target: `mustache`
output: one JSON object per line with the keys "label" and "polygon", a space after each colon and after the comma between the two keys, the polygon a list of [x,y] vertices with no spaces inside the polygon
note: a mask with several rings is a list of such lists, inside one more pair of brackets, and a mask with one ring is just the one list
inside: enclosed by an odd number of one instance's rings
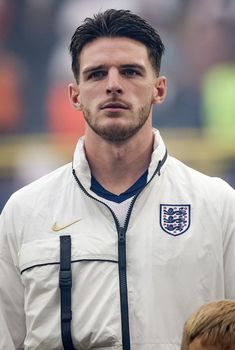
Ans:
{"label": "mustache", "polygon": [[126,109],[131,109],[131,107],[132,107],[130,103],[122,99],[118,98],[115,96],[113,96],[113,97],[106,100],[102,102],[98,105],[98,108],[101,109],[106,108],[104,107],[110,104],[117,104]]}

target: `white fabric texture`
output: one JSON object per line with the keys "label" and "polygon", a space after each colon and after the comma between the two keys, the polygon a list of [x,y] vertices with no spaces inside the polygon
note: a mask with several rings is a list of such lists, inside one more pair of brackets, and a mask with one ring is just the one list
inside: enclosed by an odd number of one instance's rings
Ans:
{"label": "white fabric texture", "polygon": [[119,222],[121,227],[124,227],[125,221],[130,204],[133,198],[134,197],[131,197],[120,203],[119,203],[105,199],[101,197],[100,196],[100,200],[108,205],[112,211],[113,211]]}

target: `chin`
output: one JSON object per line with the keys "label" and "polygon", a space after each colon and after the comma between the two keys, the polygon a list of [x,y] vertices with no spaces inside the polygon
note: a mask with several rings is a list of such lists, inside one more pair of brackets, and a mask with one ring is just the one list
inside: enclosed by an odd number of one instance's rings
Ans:
{"label": "chin", "polygon": [[116,126],[101,128],[98,130],[94,130],[98,135],[107,141],[112,142],[118,143],[120,142],[124,142],[131,138],[132,137],[138,132],[141,127],[142,126],[128,127],[125,126],[125,127],[118,125],[114,125]]}

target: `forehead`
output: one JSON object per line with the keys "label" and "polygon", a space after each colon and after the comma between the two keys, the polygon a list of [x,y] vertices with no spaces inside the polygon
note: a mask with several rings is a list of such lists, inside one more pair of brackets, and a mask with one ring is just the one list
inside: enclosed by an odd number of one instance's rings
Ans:
{"label": "forehead", "polygon": [[140,42],[132,39],[120,37],[113,38],[99,38],[89,43],[82,49],[80,57],[80,64],[81,70],[83,70],[90,66],[94,66],[110,64],[115,64],[115,65],[132,63],[141,64],[145,66],[150,64],[148,53],[146,46]]}
{"label": "forehead", "polygon": [[190,344],[188,348],[188,350],[221,350],[220,347],[220,346],[207,345],[203,346],[201,343],[201,339],[202,338],[198,337],[194,339]]}

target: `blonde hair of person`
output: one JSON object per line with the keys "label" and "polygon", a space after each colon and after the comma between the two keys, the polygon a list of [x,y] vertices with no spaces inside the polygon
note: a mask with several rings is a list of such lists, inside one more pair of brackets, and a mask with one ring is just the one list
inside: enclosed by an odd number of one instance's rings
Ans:
{"label": "blonde hair of person", "polygon": [[[181,345],[181,350],[200,349],[205,349],[208,347],[214,347],[214,349],[227,350],[235,350],[235,301],[231,300],[221,300],[217,301],[211,302],[202,306],[186,320],[184,327]],[[200,346],[189,346],[195,340],[194,344],[200,344]]]}

